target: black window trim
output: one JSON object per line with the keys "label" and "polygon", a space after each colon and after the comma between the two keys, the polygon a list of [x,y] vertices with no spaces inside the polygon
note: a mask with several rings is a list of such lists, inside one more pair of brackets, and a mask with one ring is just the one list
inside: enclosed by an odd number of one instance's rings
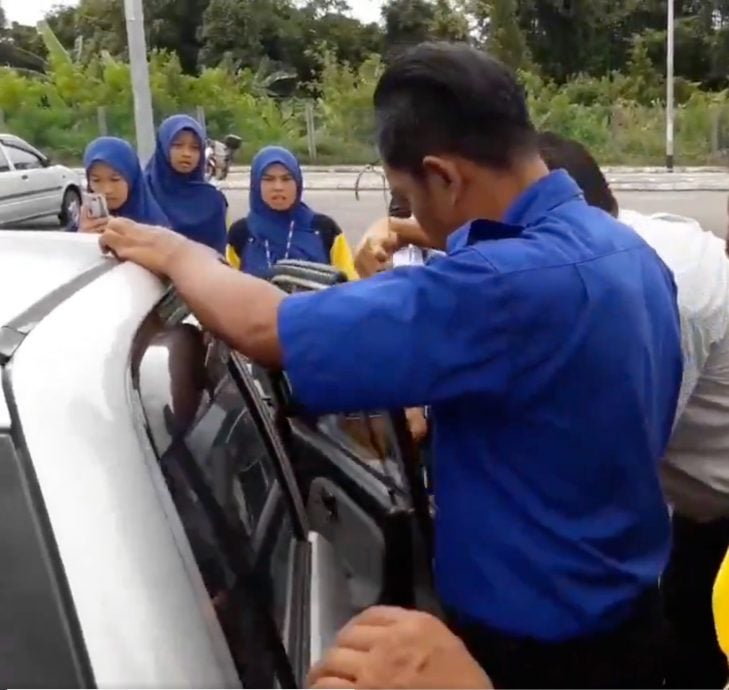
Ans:
{"label": "black window trim", "polygon": [[238,353],[230,350],[229,371],[247,405],[252,418],[264,441],[267,451],[274,461],[274,468],[281,488],[290,510],[296,518],[294,528],[295,535],[303,541],[307,541],[309,530],[308,517],[300,494],[289,455],[277,431],[268,409],[257,391],[255,380],[246,367],[244,358]]}
{"label": "black window trim", "polygon": [[[227,373],[241,395],[273,465],[277,482],[267,498],[252,537],[240,536],[241,541],[247,542],[248,561],[257,577],[259,549],[270,544],[270,535],[276,533],[271,523],[281,503],[291,517],[293,553],[289,563],[289,575],[287,587],[287,603],[284,630],[275,632],[286,654],[286,660],[296,679],[303,681],[308,670],[310,642],[309,620],[310,616],[309,585],[311,574],[309,532],[308,518],[300,496],[298,486],[288,454],[271,418],[269,411],[257,390],[255,380],[246,367],[246,360],[237,352],[227,348]],[[133,386],[136,392],[133,404],[137,409],[139,421],[158,458],[169,452],[169,448],[161,452],[148,426],[138,387],[138,367],[154,335],[161,330],[183,323],[191,313],[171,286],[139,328],[132,347],[130,362]],[[267,601],[269,617],[273,622],[272,610]],[[194,475],[196,469],[188,467]],[[287,686],[293,678],[288,678]]]}
{"label": "black window trim", "polygon": [[[41,153],[16,142],[4,141],[3,146],[6,152],[7,157],[13,169],[22,171],[27,170],[38,170],[46,168],[45,159]],[[14,150],[19,151],[36,159],[40,167],[26,168],[24,167],[18,168],[11,156],[11,151]]]}

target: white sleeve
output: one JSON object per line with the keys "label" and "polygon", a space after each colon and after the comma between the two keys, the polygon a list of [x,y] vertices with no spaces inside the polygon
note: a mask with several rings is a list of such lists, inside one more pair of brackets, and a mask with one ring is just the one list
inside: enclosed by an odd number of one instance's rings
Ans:
{"label": "white sleeve", "polygon": [[712,234],[699,228],[694,229],[693,247],[687,247],[674,275],[678,289],[678,302],[680,313],[684,372],[678,407],[677,416],[681,413],[694,390],[715,346],[726,337],[729,326],[729,261],[725,254],[724,243]]}
{"label": "white sleeve", "polygon": [[711,233],[702,229],[701,225],[695,220],[670,214],[657,214],[648,216],[631,211],[621,211],[621,220],[632,227],[657,253],[671,271],[677,286],[677,296],[680,318],[684,370],[678,405],[677,418],[684,409],[700,378],[714,346],[725,338],[729,325],[729,261],[725,254],[724,242]]}

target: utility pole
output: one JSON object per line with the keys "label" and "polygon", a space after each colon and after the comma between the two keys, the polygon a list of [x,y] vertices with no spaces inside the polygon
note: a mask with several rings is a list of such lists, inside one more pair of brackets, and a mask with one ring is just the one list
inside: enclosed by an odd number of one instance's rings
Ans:
{"label": "utility pole", "polygon": [[674,168],[674,50],[674,37],[675,23],[674,0],[667,0],[667,43],[666,74],[666,166],[668,171],[672,172]]}
{"label": "utility pole", "polygon": [[143,164],[149,160],[154,152],[155,146],[155,129],[150,86],[142,0],[124,0],[124,8],[126,24],[131,78],[133,94],[135,127],[138,153]]}

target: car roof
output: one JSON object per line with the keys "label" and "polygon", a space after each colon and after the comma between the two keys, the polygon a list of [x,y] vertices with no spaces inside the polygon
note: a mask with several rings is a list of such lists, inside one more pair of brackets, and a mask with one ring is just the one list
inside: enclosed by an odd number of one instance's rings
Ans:
{"label": "car roof", "polygon": [[98,238],[88,235],[64,232],[1,230],[0,235],[0,327],[10,325],[22,318],[36,305],[60,290],[72,286],[85,277],[92,279],[95,273],[111,268],[115,262],[101,254],[98,244]]}

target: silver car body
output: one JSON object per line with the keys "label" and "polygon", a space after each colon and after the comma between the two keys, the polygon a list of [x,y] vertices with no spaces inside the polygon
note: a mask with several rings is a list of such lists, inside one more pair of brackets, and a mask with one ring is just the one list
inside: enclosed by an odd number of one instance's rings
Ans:
{"label": "silver car body", "polygon": [[[69,201],[75,204],[80,199],[81,187],[81,180],[78,174],[65,166],[52,164],[42,153],[21,139],[10,134],[0,134],[0,225],[7,225],[64,214],[68,215],[74,209],[64,209],[64,205]],[[74,191],[73,198],[69,199],[69,189]]]}
{"label": "silver car body", "polygon": [[129,353],[136,330],[164,292],[160,281],[133,265],[112,266],[110,260],[102,257],[94,237],[9,232],[0,238],[0,320],[7,324],[41,298],[91,269],[104,274],[60,304],[32,330],[12,359],[12,381],[17,412],[63,565],[98,687],[239,687],[231,658],[153,455],[145,451],[148,444],[130,413]]}
{"label": "silver car body", "polygon": [[[75,651],[80,683],[97,687],[208,688],[241,687],[241,681],[187,537],[134,401],[131,373],[132,348],[140,327],[164,297],[166,287],[146,270],[102,256],[94,236],[56,232],[7,231],[0,234],[0,443],[12,436],[22,467],[20,484],[36,483],[49,546],[47,560],[56,561],[60,607],[67,611],[68,628],[78,629]],[[307,621],[298,628],[307,637],[302,667],[317,659],[352,611],[340,557],[329,540],[309,529],[306,515],[301,522],[309,549],[307,590],[301,608]],[[25,575],[8,569],[18,545],[9,544],[0,524],[0,547],[5,564],[0,580],[0,595],[25,590]],[[369,518],[350,508],[343,494],[340,505],[343,523],[352,536],[368,533]],[[30,611],[11,612],[6,599],[0,612],[0,635],[11,640],[19,619],[29,624]],[[370,541],[376,557],[380,558],[381,537],[373,526],[372,535],[359,543],[336,537],[339,547],[360,555]],[[3,485],[5,528],[12,530],[13,511],[7,479]],[[22,655],[36,645],[40,664],[42,643],[20,643]],[[42,594],[24,592],[32,605]],[[388,495],[374,482],[373,495]],[[6,650],[2,659],[11,663],[14,654]],[[367,562],[366,575],[376,567]],[[363,483],[375,481],[366,473]]]}

